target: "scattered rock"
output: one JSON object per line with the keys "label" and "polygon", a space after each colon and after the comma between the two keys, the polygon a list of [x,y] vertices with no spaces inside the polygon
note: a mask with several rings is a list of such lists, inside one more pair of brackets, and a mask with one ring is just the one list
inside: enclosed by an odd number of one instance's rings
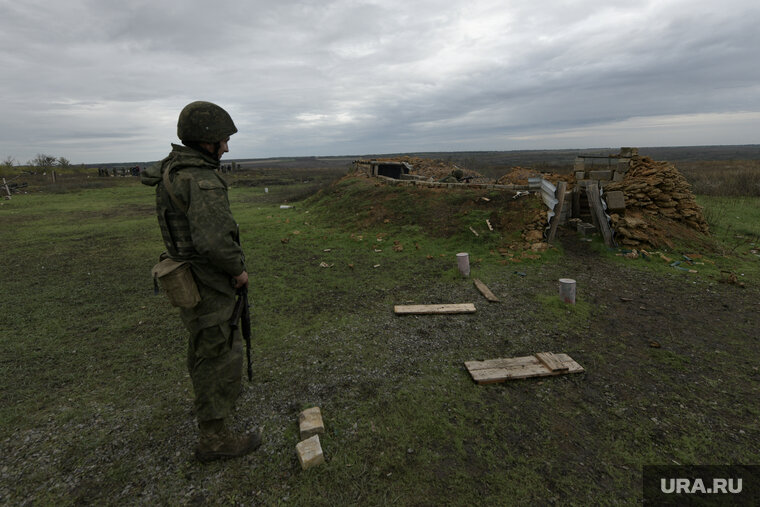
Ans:
{"label": "scattered rock", "polygon": [[306,470],[325,462],[318,434],[313,436],[296,444],[296,449],[299,461],[303,470]]}

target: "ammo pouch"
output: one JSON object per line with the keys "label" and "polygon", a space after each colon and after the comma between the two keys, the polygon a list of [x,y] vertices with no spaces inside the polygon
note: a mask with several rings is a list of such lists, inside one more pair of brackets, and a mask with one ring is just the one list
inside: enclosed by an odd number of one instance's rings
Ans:
{"label": "ammo pouch", "polygon": [[173,260],[169,258],[165,258],[155,265],[152,270],[155,288],[158,282],[166,293],[172,306],[184,308],[194,308],[201,300],[201,298],[190,267],[190,263],[185,261],[181,262]]}

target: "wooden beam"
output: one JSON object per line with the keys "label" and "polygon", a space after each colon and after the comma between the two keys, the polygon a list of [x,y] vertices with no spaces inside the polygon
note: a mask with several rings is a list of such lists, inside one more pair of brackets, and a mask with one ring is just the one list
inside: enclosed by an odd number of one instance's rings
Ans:
{"label": "wooden beam", "polygon": [[557,203],[554,208],[554,216],[553,216],[549,234],[547,240],[550,244],[553,241],[561,218],[562,209],[564,204],[565,196],[567,185],[566,181],[559,181],[557,187]]}
{"label": "wooden beam", "polygon": [[444,304],[422,305],[398,305],[394,306],[394,311],[397,315],[416,314],[450,314],[473,313],[476,311],[474,304],[470,303],[466,303],[464,304]]}
{"label": "wooden beam", "polygon": [[499,302],[499,300],[485,284],[478,279],[473,279],[474,283],[476,287],[487,300],[491,302]]}
{"label": "wooden beam", "polygon": [[580,190],[577,185],[573,190],[572,194],[572,218],[580,218]]}
{"label": "wooden beam", "polygon": [[612,238],[612,233],[602,207],[598,184],[594,183],[588,186],[586,190],[590,208],[591,208],[592,216],[596,218],[596,223],[595,224],[601,232],[605,242],[605,245],[609,247],[614,247],[615,244]]}

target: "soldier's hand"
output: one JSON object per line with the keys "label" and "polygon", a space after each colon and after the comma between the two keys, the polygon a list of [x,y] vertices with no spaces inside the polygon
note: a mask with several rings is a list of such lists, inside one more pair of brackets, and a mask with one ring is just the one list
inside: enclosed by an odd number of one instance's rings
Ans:
{"label": "soldier's hand", "polygon": [[234,287],[236,289],[243,287],[249,288],[248,287],[248,281],[249,283],[247,271],[243,271],[242,273],[234,277],[235,284]]}

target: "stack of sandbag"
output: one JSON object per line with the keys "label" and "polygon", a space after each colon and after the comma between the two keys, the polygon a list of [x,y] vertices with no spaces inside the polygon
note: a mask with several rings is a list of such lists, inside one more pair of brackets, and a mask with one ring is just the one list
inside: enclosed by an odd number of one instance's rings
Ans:
{"label": "stack of sandbag", "polygon": [[612,227],[616,232],[617,242],[629,246],[656,245],[655,238],[664,236],[657,229],[656,221],[646,219],[647,215],[651,217],[662,217],[682,224],[701,233],[708,233],[708,228],[701,207],[697,204],[690,185],[677,169],[671,163],[654,161],[647,157],[636,156],[631,159],[630,168],[622,181],[604,184],[604,192],[623,191],[625,198],[625,214],[611,214]]}

